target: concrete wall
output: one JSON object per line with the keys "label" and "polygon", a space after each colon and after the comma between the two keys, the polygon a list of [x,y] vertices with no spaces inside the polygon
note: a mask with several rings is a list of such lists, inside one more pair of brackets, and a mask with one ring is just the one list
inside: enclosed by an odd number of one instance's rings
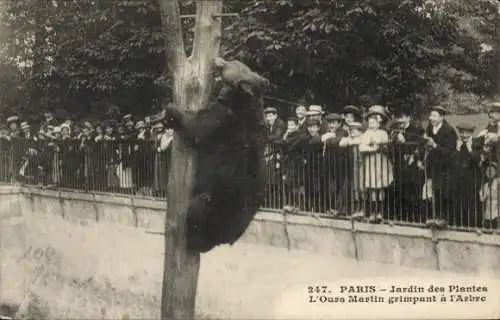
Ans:
{"label": "concrete wall", "polygon": [[[263,212],[258,214],[240,241],[262,244],[278,247],[287,247],[288,243],[291,249],[299,249],[367,261],[386,263],[410,267],[468,273],[498,273],[500,269],[500,234],[469,233],[453,231],[439,231],[403,226],[373,225],[342,220],[318,219],[307,216],[288,216],[286,232],[283,221],[283,216],[279,213]],[[45,190],[35,187],[13,188],[0,194],[1,199],[20,199],[11,205],[14,211],[45,213],[58,215],[81,225],[105,221],[146,230],[154,233],[163,232],[166,202],[150,199],[108,194],[97,194],[55,190]],[[19,197],[14,194],[20,192]]]}

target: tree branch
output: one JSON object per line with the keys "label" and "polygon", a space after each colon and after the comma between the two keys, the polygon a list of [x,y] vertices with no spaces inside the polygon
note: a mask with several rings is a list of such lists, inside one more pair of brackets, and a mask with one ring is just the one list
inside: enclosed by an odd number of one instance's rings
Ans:
{"label": "tree branch", "polygon": [[[181,69],[186,60],[185,46],[184,45],[181,20],[180,15],[180,9],[178,0],[160,0],[159,2],[161,19],[162,21],[163,34],[165,35],[165,44],[167,65],[170,70],[171,74],[175,76],[177,74],[176,70]],[[174,80],[174,84],[179,82]]]}

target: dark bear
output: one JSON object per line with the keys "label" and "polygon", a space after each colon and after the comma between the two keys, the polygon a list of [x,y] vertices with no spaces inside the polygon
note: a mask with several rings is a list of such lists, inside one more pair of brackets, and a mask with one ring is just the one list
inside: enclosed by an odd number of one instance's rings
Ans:
{"label": "dark bear", "polygon": [[164,114],[167,120],[185,143],[197,151],[196,174],[187,216],[187,249],[191,251],[206,252],[220,244],[233,244],[245,231],[261,205],[264,197],[265,177],[264,151],[265,145],[265,128],[263,124],[263,104],[262,91],[269,85],[269,81],[254,72],[240,62],[215,59],[216,71],[220,71],[223,86],[218,91],[217,97],[209,104],[208,108],[197,112],[181,111],[171,107],[166,108]]}

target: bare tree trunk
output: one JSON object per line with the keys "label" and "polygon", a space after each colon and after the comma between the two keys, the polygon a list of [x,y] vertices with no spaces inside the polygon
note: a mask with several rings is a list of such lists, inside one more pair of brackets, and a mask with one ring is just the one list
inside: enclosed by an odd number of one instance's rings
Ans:
{"label": "bare tree trunk", "polygon": [[[165,229],[165,252],[161,315],[162,319],[174,319],[185,320],[194,318],[195,302],[200,259],[200,253],[186,252],[186,232],[185,225],[187,209],[195,176],[196,160],[196,151],[187,147],[176,134],[172,147],[170,175],[168,189],[167,204],[168,204]],[[182,36],[179,5],[178,0],[160,0],[161,14],[166,43],[167,57],[167,63],[174,82],[174,93],[173,102],[178,109],[195,111],[206,108],[211,91],[212,77],[211,71],[214,58],[218,55],[220,44],[221,27],[220,20],[212,16],[222,13],[222,0],[203,0],[197,1],[195,34],[192,55],[187,59]]]}

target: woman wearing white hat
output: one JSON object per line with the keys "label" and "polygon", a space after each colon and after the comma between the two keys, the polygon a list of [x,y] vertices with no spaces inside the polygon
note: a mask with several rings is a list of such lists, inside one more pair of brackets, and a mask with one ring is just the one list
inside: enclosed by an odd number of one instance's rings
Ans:
{"label": "woman wearing white hat", "polygon": [[393,181],[393,165],[384,151],[384,149],[389,142],[389,138],[388,134],[382,127],[382,123],[387,117],[384,107],[376,106],[371,108],[367,114],[367,129],[363,134],[359,146],[359,150],[362,160],[360,171],[360,186],[361,190],[364,194],[366,209],[365,213],[369,214],[369,222],[381,222],[383,218],[382,213],[384,211],[383,204],[386,196],[385,191]]}

